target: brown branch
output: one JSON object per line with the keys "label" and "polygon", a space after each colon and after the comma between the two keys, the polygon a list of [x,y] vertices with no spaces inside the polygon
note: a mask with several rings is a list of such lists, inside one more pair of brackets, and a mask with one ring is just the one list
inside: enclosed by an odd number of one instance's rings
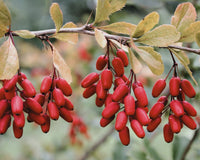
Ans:
{"label": "brown branch", "polygon": [[88,149],[80,159],[81,160],[85,160],[89,157],[91,153],[95,151],[100,145],[104,143],[109,136],[115,131],[115,128],[112,128],[100,139],[92,146],[90,146],[92,147]]}

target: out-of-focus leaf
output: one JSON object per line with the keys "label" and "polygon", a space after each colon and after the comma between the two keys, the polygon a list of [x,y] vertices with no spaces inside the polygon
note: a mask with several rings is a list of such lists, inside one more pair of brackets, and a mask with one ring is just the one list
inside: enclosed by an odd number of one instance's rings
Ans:
{"label": "out-of-focus leaf", "polygon": [[[78,33],[54,33],[56,34],[52,35],[52,37],[58,39],[62,41],[67,42],[74,44],[76,44],[78,41]],[[62,28],[75,28],[77,27],[73,22],[69,22],[65,24]]]}
{"label": "out-of-focus leaf", "polygon": [[172,147],[173,152],[172,157],[173,155],[173,160],[180,160],[182,155],[184,151],[184,150],[189,142],[189,139],[185,137],[177,136],[176,136],[173,143],[173,149]]}
{"label": "out-of-focus leaf", "polygon": [[3,37],[7,31],[8,29],[5,25],[1,25],[0,23],[0,37]]}
{"label": "out-of-focus leaf", "polygon": [[94,23],[98,23],[106,20],[109,20],[109,16],[113,13],[119,10],[125,6],[126,2],[126,0],[98,0],[97,6],[96,10],[95,21]]}
{"label": "out-of-focus leaf", "polygon": [[0,48],[0,79],[2,80],[7,79],[11,79],[16,73],[19,68],[19,63],[17,51],[11,39],[12,38],[7,38],[9,39],[5,41]]}
{"label": "out-of-focus leaf", "polygon": [[130,48],[129,49],[129,53],[128,51],[129,55],[129,59],[131,64],[131,68],[133,69],[134,73],[139,73],[140,72],[142,68],[142,64],[140,62],[134,54]]}
{"label": "out-of-focus leaf", "polygon": [[106,47],[107,41],[102,31],[95,28],[95,38],[98,43],[102,48]]}
{"label": "out-of-focus leaf", "polygon": [[184,2],[186,3],[179,4],[175,11],[174,15],[172,16],[171,23],[173,25],[177,28],[178,31],[183,32],[191,23],[195,21],[196,17],[197,16],[196,11],[193,5],[189,2]]}
{"label": "out-of-focus leaf", "polygon": [[57,33],[62,26],[63,24],[63,15],[61,10],[58,4],[59,3],[53,3],[50,8],[50,13],[52,20],[53,20],[56,27],[56,28]]}
{"label": "out-of-focus leaf", "polygon": [[59,72],[64,79],[69,83],[73,82],[72,81],[71,69],[69,67],[59,53],[55,47],[53,47],[53,62],[54,66]]}
{"label": "out-of-focus leaf", "polygon": [[179,41],[182,42],[191,42],[195,41],[195,36],[197,32],[200,32],[200,21],[196,21],[198,22],[191,23],[188,28],[187,28],[181,33],[181,37]]}
{"label": "out-of-focus leaf", "polygon": [[170,50],[178,59],[182,65],[183,65],[190,76],[197,86],[197,83],[194,77],[193,76],[191,71],[189,67],[188,68],[188,64],[189,64],[187,59],[185,55],[186,54],[182,54],[185,53],[174,49],[169,48],[171,49]]}
{"label": "out-of-focus leaf", "polygon": [[115,22],[117,23],[113,23],[109,25],[98,27],[100,29],[109,31],[122,34],[132,35],[134,32],[136,28],[136,25],[130,23],[124,22]]}
{"label": "out-of-focus leaf", "polygon": [[147,154],[145,152],[141,151],[136,151],[138,152],[134,152],[136,153],[134,154],[137,159],[138,160],[150,160],[147,158]]}
{"label": "out-of-focus leaf", "polygon": [[31,39],[35,37],[35,35],[29,31],[27,30],[19,30],[15,31],[12,31],[21,37],[27,39]]}
{"label": "out-of-focus leaf", "polygon": [[133,37],[138,37],[142,36],[142,35],[150,30],[157,24],[158,24],[159,20],[159,14],[157,12],[153,12],[144,17],[145,18],[138,23],[140,24],[138,24],[136,29],[135,30],[135,34],[134,32]]}
{"label": "out-of-focus leaf", "polygon": [[154,30],[147,32],[141,37],[136,41],[138,42],[149,45],[153,46],[162,47],[166,47],[171,44],[179,40],[180,38],[180,34],[176,29],[174,26],[170,25],[163,25],[156,27]]}
{"label": "out-of-focus leaf", "polygon": [[200,47],[200,32],[198,32],[197,34],[196,32],[195,39],[195,40],[198,46]]}

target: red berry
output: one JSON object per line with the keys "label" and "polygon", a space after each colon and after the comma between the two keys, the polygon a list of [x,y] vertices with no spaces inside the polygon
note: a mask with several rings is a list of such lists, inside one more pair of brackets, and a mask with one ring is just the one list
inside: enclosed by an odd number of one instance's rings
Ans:
{"label": "red berry", "polygon": [[183,115],[184,115],[184,110],[182,105],[180,101],[176,100],[172,100],[170,103],[170,107],[172,111],[175,115],[175,116],[179,117]]}
{"label": "red berry", "polygon": [[6,98],[4,94],[4,89],[3,86],[0,90],[0,100],[5,99]]}
{"label": "red berry", "polygon": [[168,101],[168,98],[166,96],[162,96],[156,101],[159,102],[160,102],[164,104],[165,105],[167,105]]}
{"label": "red berry", "polygon": [[132,84],[132,88],[133,90],[138,87],[140,87],[144,88],[142,83],[139,81],[137,81]]}
{"label": "red berry", "polygon": [[100,125],[101,127],[105,127],[112,122],[115,117],[116,116],[114,116],[110,118],[106,118],[102,117],[100,121]]}
{"label": "red berry", "polygon": [[132,121],[131,119],[131,127],[135,133],[139,138],[144,138],[145,137],[145,133],[143,128],[141,124],[140,124],[138,120],[133,119]]}
{"label": "red berry", "polygon": [[71,96],[72,94],[72,89],[68,82],[64,79],[62,78],[60,78],[56,80],[56,85],[60,90],[61,88],[61,90],[65,96]]}
{"label": "red berry", "polygon": [[46,120],[45,119],[42,115],[33,113],[34,112],[29,112],[28,117],[29,115],[30,120],[33,121],[39,125],[41,125],[45,124]]}
{"label": "red berry", "polygon": [[115,125],[115,129],[118,131],[122,130],[126,125],[128,118],[125,112],[123,111],[122,111],[118,113],[116,119]]}
{"label": "red berry", "polygon": [[140,87],[136,87],[134,90],[135,98],[136,96],[137,100],[141,106],[142,107],[144,107],[148,105],[148,101],[146,93],[144,89],[145,88],[138,86]]}
{"label": "red berry", "polygon": [[60,106],[64,106],[65,104],[65,99],[63,93],[60,89],[56,88],[53,90],[53,98],[55,101],[56,105],[60,107]]}
{"label": "red berry", "polygon": [[7,100],[11,100],[12,98],[16,96],[16,89],[14,87],[13,89],[7,92],[5,91],[4,93],[5,97]]}
{"label": "red berry", "polygon": [[179,77],[172,77],[170,80],[169,84],[170,94],[173,96],[178,96],[179,94],[179,90],[181,81]]}
{"label": "red berry", "polygon": [[99,56],[96,62],[96,69],[98,70],[102,70],[106,65],[108,61],[108,60],[107,56],[102,55],[100,56]]}
{"label": "red berry", "polygon": [[128,86],[124,84],[120,84],[115,90],[113,93],[112,98],[113,101],[118,102],[119,101],[128,94],[129,90]]}
{"label": "red berry", "polygon": [[21,86],[24,90],[24,92],[27,97],[33,97],[37,94],[36,93],[35,89],[32,83],[27,79],[26,79],[22,81]]}
{"label": "red berry", "polygon": [[112,84],[112,77],[113,79],[112,73],[109,69],[105,69],[101,74],[101,80],[103,89],[108,90],[111,88]]}
{"label": "red berry", "polygon": [[108,94],[105,100],[105,107],[107,107],[112,101],[112,94]]}
{"label": "red berry", "polygon": [[124,80],[120,77],[117,77],[116,79],[115,77],[114,86],[117,87],[121,84],[125,84]]}
{"label": "red berry", "polygon": [[161,117],[157,117],[156,119],[151,120],[147,127],[147,129],[149,132],[153,132],[158,126],[161,122]]}
{"label": "red berry", "polygon": [[164,79],[161,79],[157,80],[153,87],[152,91],[152,95],[153,97],[157,97],[161,94],[164,89],[166,85],[166,81]]}
{"label": "red berry", "polygon": [[95,102],[95,103],[97,107],[102,107],[104,105],[105,99],[99,99],[97,96]]}
{"label": "red berry", "polygon": [[116,57],[112,60],[112,64],[116,74],[116,76],[120,77],[123,76],[124,72],[124,65],[121,59],[117,57]]}
{"label": "red berry", "polygon": [[166,124],[163,129],[164,138],[167,143],[168,143],[172,142],[174,135],[171,129],[169,124]]}
{"label": "red berry", "polygon": [[102,100],[104,100],[106,98],[107,94],[107,90],[103,89],[102,82],[100,81],[98,81],[96,88],[96,93],[98,98]]}
{"label": "red berry", "polygon": [[39,93],[37,94],[36,95],[34,98],[42,107],[45,101],[45,96],[43,94]]}
{"label": "red berry", "polygon": [[129,95],[125,96],[124,101],[124,105],[126,114],[129,115],[134,115],[135,111],[135,101],[133,96],[130,95],[132,94],[127,94]]}
{"label": "red berry", "polygon": [[116,53],[117,57],[119,57],[122,61],[125,67],[127,67],[129,63],[128,58],[124,50],[120,49],[118,49]]}
{"label": "red berry", "polygon": [[136,111],[136,118],[141,124],[142,125],[147,125],[150,121],[150,120],[146,112],[143,108],[137,108]]}
{"label": "red berry", "polygon": [[74,107],[71,101],[65,97],[65,103],[64,107],[69,110],[73,110]]}
{"label": "red berry", "polygon": [[40,91],[40,92],[44,94],[48,93],[52,85],[52,78],[50,76],[46,76],[46,78],[45,76],[41,84]]}
{"label": "red berry", "polygon": [[69,111],[65,108],[63,107],[59,109],[60,113],[60,115],[64,120],[68,122],[72,122],[73,120],[73,118],[70,112],[71,111]]}
{"label": "red berry", "polygon": [[23,133],[23,128],[19,128],[15,123],[14,121],[13,124],[13,131],[15,138],[19,138],[18,139],[22,137]]}
{"label": "red berry", "polygon": [[26,105],[27,103],[27,107],[35,113],[38,114],[42,113],[43,110],[41,105],[33,98],[27,98],[25,102]]}
{"label": "red berry", "polygon": [[26,76],[24,73],[20,72],[18,75],[18,82],[21,86],[22,81],[28,78]]}
{"label": "red berry", "polygon": [[154,119],[158,117],[161,113],[164,108],[164,104],[160,102],[156,102],[158,103],[155,103],[151,109],[149,114],[150,118]]}
{"label": "red berry", "polygon": [[9,114],[5,114],[0,120],[0,134],[4,134],[10,126],[11,120],[11,116]]}
{"label": "red berry", "polygon": [[90,97],[96,93],[96,85],[92,85],[86,88],[85,89],[83,93],[83,97],[85,98],[89,98]]}
{"label": "red berry", "polygon": [[197,124],[195,122],[191,117],[187,115],[183,115],[181,118],[182,122],[189,128],[193,130],[195,130],[197,128]]}
{"label": "red berry", "polygon": [[174,116],[175,115],[170,115],[168,119],[169,119],[169,124],[171,129],[173,133],[179,133],[181,129],[181,123],[178,117]]}
{"label": "red berry", "polygon": [[0,100],[0,118],[2,118],[2,117],[8,108],[9,106],[7,100]]}
{"label": "red berry", "polygon": [[25,124],[25,117],[23,112],[19,115],[13,115],[14,119],[13,123],[15,123],[16,127],[21,128],[23,128]]}
{"label": "red berry", "polygon": [[196,116],[197,115],[197,111],[196,110],[190,103],[186,101],[182,101],[182,105],[186,113],[190,116]]}
{"label": "red berry", "polygon": [[81,83],[81,86],[84,88],[86,88],[90,86],[99,80],[99,74],[95,72],[93,72],[91,73],[84,78]]}
{"label": "red berry", "polygon": [[18,75],[14,75],[16,76],[13,76],[13,78],[7,81],[6,82],[3,87],[4,87],[5,91],[9,91],[13,89],[14,88],[16,84],[18,79]]}
{"label": "red berry", "polygon": [[115,102],[111,102],[107,107],[106,106],[102,112],[102,116],[105,118],[110,118],[116,114],[114,113],[117,113],[119,111],[120,107],[119,103]]}
{"label": "red berry", "polygon": [[48,132],[50,128],[50,120],[49,116],[45,114],[45,115],[42,116],[45,118],[45,123],[41,125],[41,128],[42,132],[47,133],[48,133]]}
{"label": "red berry", "polygon": [[129,146],[130,140],[129,128],[128,127],[124,127],[120,132],[119,130],[119,136],[122,144],[127,146],[128,144]]}
{"label": "red berry", "polygon": [[189,83],[191,82],[186,79],[183,79],[181,82],[181,87],[184,93],[190,98],[191,98],[195,97],[196,93],[191,83]]}
{"label": "red berry", "polygon": [[49,102],[51,103],[48,103],[47,107],[49,114],[50,118],[54,120],[58,120],[59,116],[59,111],[55,103],[53,102]]}
{"label": "red berry", "polygon": [[13,114],[21,114],[23,111],[23,101],[21,97],[17,96],[16,96],[12,98],[11,103],[11,109]]}

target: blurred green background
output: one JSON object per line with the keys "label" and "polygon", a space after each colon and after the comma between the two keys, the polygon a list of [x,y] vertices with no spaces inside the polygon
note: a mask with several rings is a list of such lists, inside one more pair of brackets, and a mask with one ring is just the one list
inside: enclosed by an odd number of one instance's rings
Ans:
{"label": "blurred green background", "polygon": [[[79,41],[75,46],[58,41],[54,42],[56,47],[65,59],[67,63],[71,68],[73,76],[73,83],[72,81],[73,93],[71,99],[74,104],[76,113],[83,119],[88,128],[89,139],[78,133],[78,137],[81,142],[72,145],[69,136],[69,132],[70,124],[60,118],[58,121],[52,121],[49,133],[45,134],[41,131],[40,127],[26,122],[22,139],[15,139],[13,135],[12,127],[9,128],[6,134],[0,136],[0,159],[5,160],[78,160],[114,126],[114,122],[105,128],[101,128],[99,124],[102,109],[95,106],[95,96],[89,99],[84,99],[81,97],[83,90],[80,86],[80,82],[84,76],[91,72],[96,72],[95,65],[97,57],[102,54],[105,54],[105,50],[99,47],[93,37],[89,36],[80,35]],[[127,146],[123,146],[119,139],[117,131],[114,132],[86,159],[91,160],[120,160],[124,159],[129,160],[179,160],[184,148],[195,132],[184,127],[180,134],[176,135],[174,141],[169,144],[165,143],[162,133],[162,127],[167,121],[166,117],[156,131],[150,134],[146,132],[146,137],[142,139],[137,138],[131,130],[131,143]],[[49,8],[52,2],[57,2],[60,6],[63,12],[64,22],[72,21],[79,26],[83,25],[87,20],[91,12],[95,10],[96,0],[57,0],[53,1],[49,0],[4,0],[10,10],[12,17],[12,30],[19,30],[23,29],[32,30],[38,30],[55,28],[49,14]],[[41,80],[52,71],[49,69],[52,64],[51,59],[39,39],[27,40],[16,37],[14,38],[20,58],[20,63],[23,72],[27,74],[29,78],[39,92]],[[160,15],[160,24],[170,24],[170,18],[178,4],[187,1],[179,0],[127,0],[126,7],[112,15],[109,23],[123,21],[137,24],[144,16],[153,11],[157,11]],[[151,89],[154,82],[159,78],[164,78],[171,66],[172,62],[167,51],[159,48],[158,52],[160,52],[165,65],[165,73],[161,76],[154,76],[145,66],[141,73],[138,75],[138,79],[144,82],[146,91],[149,98],[149,109],[156,101],[151,95]],[[193,54],[188,54],[191,61],[191,69],[199,85],[200,58]],[[186,159],[196,160],[200,159],[200,137],[198,137],[192,147]],[[200,96],[198,93],[195,99],[189,100],[199,112]],[[179,64],[179,73],[182,78],[186,78],[192,81],[184,69]],[[199,12],[200,2],[197,0],[190,0],[195,6]],[[192,47],[197,48],[197,44],[187,44]],[[199,87],[197,85],[195,90],[199,93]],[[128,77],[130,68],[126,69]],[[94,11],[92,16],[91,23],[94,18]],[[1,38],[2,43],[5,38]]]}

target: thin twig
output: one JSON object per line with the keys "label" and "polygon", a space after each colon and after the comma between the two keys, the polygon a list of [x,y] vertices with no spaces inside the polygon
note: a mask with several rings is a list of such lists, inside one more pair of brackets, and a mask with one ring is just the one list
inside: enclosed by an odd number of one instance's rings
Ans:
{"label": "thin twig", "polygon": [[95,143],[92,147],[88,149],[80,159],[81,160],[86,160],[91,154],[93,152],[102,144],[103,144],[110,135],[114,132],[115,128],[111,128],[104,136]]}

